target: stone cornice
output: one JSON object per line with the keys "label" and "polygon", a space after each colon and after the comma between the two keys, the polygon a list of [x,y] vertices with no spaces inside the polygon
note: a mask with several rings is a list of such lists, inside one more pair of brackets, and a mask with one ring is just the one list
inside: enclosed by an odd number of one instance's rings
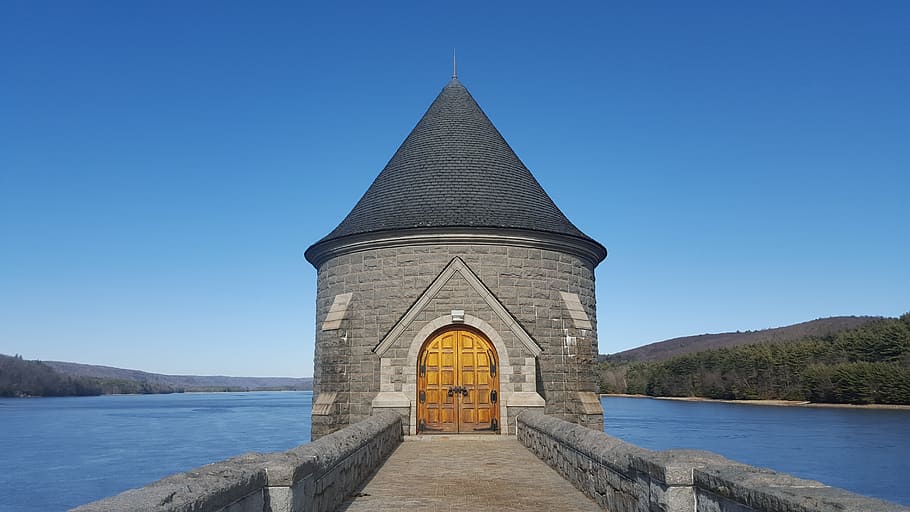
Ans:
{"label": "stone cornice", "polygon": [[356,252],[374,249],[429,245],[502,245],[549,250],[576,255],[590,262],[593,268],[607,256],[607,250],[602,245],[592,240],[556,233],[504,228],[465,228],[421,229],[412,229],[365,233],[317,242],[306,250],[305,258],[318,269],[325,262],[332,258]]}

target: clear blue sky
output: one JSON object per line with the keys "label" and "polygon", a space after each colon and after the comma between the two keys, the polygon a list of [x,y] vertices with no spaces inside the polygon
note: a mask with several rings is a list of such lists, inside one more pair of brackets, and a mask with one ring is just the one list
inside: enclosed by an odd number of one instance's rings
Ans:
{"label": "clear blue sky", "polygon": [[450,77],[452,48],[457,47],[460,79],[568,217],[611,251],[596,271],[600,352],[609,353],[680,335],[774,327],[832,315],[898,315],[910,310],[910,4],[904,1],[640,2],[495,2],[156,2],[6,0],[0,4],[0,353],[134,368],[163,373],[310,376],[313,360],[315,271],[301,256],[306,248],[336,226],[369,185]]}

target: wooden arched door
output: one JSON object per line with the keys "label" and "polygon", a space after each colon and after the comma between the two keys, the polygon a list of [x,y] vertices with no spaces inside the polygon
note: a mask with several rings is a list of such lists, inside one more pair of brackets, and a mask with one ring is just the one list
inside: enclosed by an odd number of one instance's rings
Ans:
{"label": "wooden arched door", "polygon": [[481,333],[465,327],[445,329],[436,333],[425,342],[418,357],[418,411],[417,427],[418,433],[465,433],[498,432],[500,419],[498,358],[494,347]]}

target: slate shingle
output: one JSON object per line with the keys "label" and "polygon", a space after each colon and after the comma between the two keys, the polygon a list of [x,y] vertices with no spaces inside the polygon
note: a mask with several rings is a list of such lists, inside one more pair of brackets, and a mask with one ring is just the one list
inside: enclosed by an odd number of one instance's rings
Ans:
{"label": "slate shingle", "polygon": [[342,222],[317,244],[352,235],[403,229],[457,227],[512,228],[562,234],[593,241],[568,220],[513,151],[464,86],[454,77],[444,88],[366,192]]}

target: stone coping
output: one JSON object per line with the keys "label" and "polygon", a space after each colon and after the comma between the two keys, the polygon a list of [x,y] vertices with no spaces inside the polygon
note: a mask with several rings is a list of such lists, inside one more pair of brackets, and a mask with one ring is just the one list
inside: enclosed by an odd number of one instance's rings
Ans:
{"label": "stone coping", "polygon": [[[691,500],[677,503],[695,503],[697,512],[838,512],[851,511],[910,512],[910,508],[768,469],[746,465],[711,452],[696,450],[676,450],[654,451],[638,447],[603,433],[534,411],[528,411],[518,417],[518,440],[593,498],[613,499],[604,494],[635,495],[636,502],[646,510],[675,512],[678,508],[666,504],[675,502],[654,503],[657,494],[689,489]],[[609,481],[620,482],[622,488],[603,489],[603,480],[580,474],[602,468],[620,477]]]}
{"label": "stone coping", "polygon": [[251,453],[167,477],[144,487],[127,491],[115,496],[78,507],[73,511],[82,512],[105,512],[122,511],[145,512],[197,512],[222,509],[264,488],[267,484],[267,470],[261,463],[261,454]]}
{"label": "stone coping", "polygon": [[330,471],[340,462],[351,456],[369,441],[384,431],[395,426],[400,429],[401,417],[393,412],[384,411],[352,425],[322,437],[315,441],[297,447],[288,451],[267,455],[264,460],[267,468],[267,485],[272,486],[290,486],[307,476],[312,475],[317,479]]}
{"label": "stone coping", "polygon": [[331,473],[337,466],[378,438],[387,434],[398,442],[402,440],[400,415],[390,412],[381,412],[360,422],[288,451],[264,454],[251,453],[167,477],[141,488],[129,490],[115,496],[78,507],[73,512],[215,512],[234,509],[235,504],[251,502],[255,505],[245,505],[238,510],[267,510],[267,488],[281,487],[290,488],[307,478],[314,480]]}

